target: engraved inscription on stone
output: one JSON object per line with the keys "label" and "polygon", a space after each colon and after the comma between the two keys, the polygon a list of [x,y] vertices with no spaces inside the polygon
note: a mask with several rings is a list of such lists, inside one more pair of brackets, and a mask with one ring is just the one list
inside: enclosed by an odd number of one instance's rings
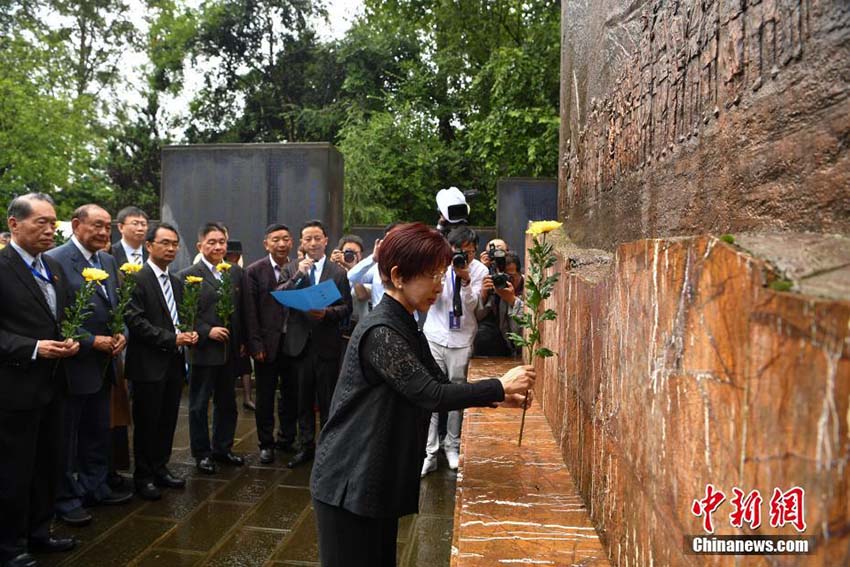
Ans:
{"label": "engraved inscription on stone", "polygon": [[638,47],[621,74],[614,89],[602,100],[591,99],[583,127],[575,140],[568,140],[561,167],[568,180],[568,206],[593,197],[622,175],[668,158],[678,145],[696,137],[723,112],[731,112],[743,101],[779,75],[783,67],[801,60],[809,30],[808,24],[813,0],[656,0],[647,3],[642,16]]}

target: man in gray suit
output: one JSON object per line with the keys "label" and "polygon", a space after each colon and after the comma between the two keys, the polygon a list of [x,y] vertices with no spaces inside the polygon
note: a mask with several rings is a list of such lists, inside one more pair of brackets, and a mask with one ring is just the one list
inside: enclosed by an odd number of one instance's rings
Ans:
{"label": "man in gray suit", "polygon": [[112,334],[110,330],[111,313],[117,302],[118,271],[114,258],[99,251],[109,242],[111,218],[107,211],[93,203],[79,207],[74,213],[71,221],[73,236],[63,245],[49,251],[45,254],[58,262],[72,294],[76,294],[85,283],[82,273],[85,268],[103,269],[109,277],[97,287],[89,305],[90,314],[79,332],[86,334],[80,341],[80,350],[77,355],[67,360],[65,366],[69,387],[64,423],[64,476],[58,490],[56,509],[58,517],[65,523],[75,526],[85,525],[92,520],[84,506],[125,503],[133,497],[130,492],[109,489],[108,483],[110,440],[110,405],[111,385],[114,380],[113,358],[125,348],[126,340],[124,334]]}

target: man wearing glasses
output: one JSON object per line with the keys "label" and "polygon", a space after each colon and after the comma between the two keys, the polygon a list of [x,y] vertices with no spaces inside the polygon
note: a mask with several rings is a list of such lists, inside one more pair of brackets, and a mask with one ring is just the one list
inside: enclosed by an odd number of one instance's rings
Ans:
{"label": "man wearing glasses", "polygon": [[119,267],[128,262],[140,265],[147,261],[148,253],[144,246],[145,237],[148,227],[148,215],[136,206],[128,206],[119,211],[117,216],[118,228],[122,236],[120,240],[112,246],[112,254]]}
{"label": "man wearing glasses", "polygon": [[[474,231],[466,226],[461,225],[451,230],[447,238],[453,249],[452,263],[447,267],[442,292],[428,312],[423,331],[435,361],[453,383],[465,383],[474,340],[478,325],[475,313],[484,280],[489,273],[488,269],[475,258],[479,238]],[[445,451],[449,466],[453,471],[458,468],[458,454],[463,414],[461,409],[449,412],[445,442]],[[437,469],[437,455],[439,448],[439,414],[433,412],[426,447],[426,455],[421,472],[422,477]]]}
{"label": "man wearing glasses", "polygon": [[134,455],[135,459],[134,479],[138,496],[148,500],[161,499],[160,487],[183,488],[186,481],[173,475],[166,467],[170,457],[177,420],[182,387],[186,376],[185,350],[198,342],[198,335],[195,331],[181,332],[178,310],[183,294],[183,282],[169,272],[168,268],[175,258],[179,243],[179,235],[173,226],[163,223],[150,227],[144,240],[149,259],[135,277],[136,283],[127,312],[126,321],[130,336],[126,360],[126,376],[133,384]]}

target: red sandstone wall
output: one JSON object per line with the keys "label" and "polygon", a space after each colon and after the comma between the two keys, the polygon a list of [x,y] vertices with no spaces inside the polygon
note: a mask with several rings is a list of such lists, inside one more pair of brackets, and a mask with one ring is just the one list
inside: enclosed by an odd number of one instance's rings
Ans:
{"label": "red sandstone wall", "polygon": [[[714,238],[643,240],[619,246],[609,274],[591,279],[565,269],[563,254],[557,267],[564,273],[550,304],[559,310],[559,319],[544,329],[544,344],[556,346],[557,356],[546,360],[545,376],[538,394],[563,454],[615,565],[850,565],[850,429],[850,304],[773,291],[765,287],[765,264]],[[744,557],[684,555],[683,534],[703,534],[701,520],[690,513],[691,501],[702,497],[709,482],[729,495],[714,516],[718,534],[748,533],[731,528],[728,517],[733,486],[761,491],[763,525],[754,534],[796,534],[794,528],[771,529],[768,520],[768,501],[774,488],[804,487],[806,535],[816,536],[817,554],[809,556]]]}

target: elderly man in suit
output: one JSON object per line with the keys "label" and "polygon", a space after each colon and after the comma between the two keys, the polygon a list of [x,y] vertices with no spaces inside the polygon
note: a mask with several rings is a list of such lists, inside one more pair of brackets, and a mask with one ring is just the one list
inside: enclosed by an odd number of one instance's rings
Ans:
{"label": "elderly man in suit", "polygon": [[352,312],[352,303],[349,283],[346,271],[334,262],[330,262],[325,253],[328,241],[326,229],[321,221],[314,220],[306,222],[301,231],[301,246],[305,252],[303,260],[290,262],[285,269],[280,290],[298,289],[330,280],[335,283],[342,297],[333,304],[323,309],[304,312],[291,310],[284,342],[284,353],[294,358],[295,373],[298,378],[298,422],[300,442],[299,450],[287,464],[290,469],[313,459],[315,448],[315,422],[314,403],[318,402],[321,424],[326,423],[337,378],[344,343],[342,336],[343,326]]}
{"label": "elderly man in suit", "polygon": [[56,507],[58,517],[67,524],[76,526],[88,524],[92,518],[83,505],[120,504],[129,501],[133,495],[127,491],[112,491],[107,483],[111,437],[110,432],[110,386],[114,380],[113,358],[123,350],[126,344],[126,337],[121,333],[113,335],[110,329],[112,311],[117,303],[118,270],[114,258],[99,251],[109,243],[111,217],[107,211],[96,205],[82,205],[73,213],[71,222],[73,235],[65,244],[45,254],[60,264],[63,275],[72,293],[76,294],[86,283],[82,275],[83,270],[91,267],[104,270],[109,276],[96,290],[89,306],[89,315],[82,327],[79,353],[65,362],[65,370],[68,378],[69,396],[66,402],[63,443],[65,448],[65,476],[60,486]]}
{"label": "elderly man in suit", "polygon": [[[263,245],[269,254],[245,268],[243,291],[243,308],[247,347],[255,362],[256,382],[256,405],[255,416],[260,452],[260,462],[267,465],[275,461],[275,449],[294,453],[297,428],[297,403],[298,387],[296,378],[292,371],[293,360],[282,351],[283,341],[289,311],[273,298],[270,293],[280,284],[283,270],[289,262],[292,240],[289,228],[285,224],[273,223],[266,228]],[[279,426],[277,443],[274,436],[274,406],[279,383],[281,394],[278,408]]]}
{"label": "elderly man in suit", "polygon": [[[217,470],[216,462],[237,466],[244,465],[244,458],[232,452],[237,419],[234,364],[242,346],[240,321],[241,311],[240,307],[242,272],[238,265],[231,264],[223,273],[216,268],[222,262],[227,249],[227,238],[224,227],[216,223],[207,223],[199,229],[197,247],[201,255],[200,261],[179,273],[182,281],[188,276],[202,277],[196,325],[199,340],[190,357],[189,427],[191,451],[199,471],[206,474],[215,474]],[[234,310],[227,325],[222,319],[218,311],[219,297],[225,277],[231,283],[230,300]],[[212,396],[214,405],[211,444],[208,423],[208,404]]]}
{"label": "elderly man in suit", "polygon": [[61,339],[60,321],[69,298],[67,286],[60,265],[42,253],[53,246],[56,217],[51,198],[35,192],[14,198],[8,206],[8,223],[12,236],[11,243],[0,251],[0,346],[0,564],[7,566],[30,566],[37,564],[30,551],[68,551],[76,546],[74,538],[53,538],[49,530],[54,511],[55,494],[62,474],[62,416],[66,386],[60,360],[77,354],[80,344],[75,341]]}
{"label": "elderly man in suit", "polygon": [[186,481],[173,475],[166,466],[170,458],[183,383],[185,378],[185,348],[198,343],[198,334],[194,331],[181,331],[178,310],[183,294],[183,282],[169,272],[168,267],[174,259],[179,245],[179,235],[173,226],[162,223],[148,228],[145,245],[149,255],[148,261],[136,275],[136,284],[127,310],[126,321],[130,334],[126,359],[126,377],[133,383],[134,457],[135,462],[134,477],[137,495],[148,500],[157,500],[162,497],[158,487],[183,488]]}
{"label": "elderly man in suit", "polygon": [[112,246],[112,253],[119,267],[127,262],[140,265],[148,260],[148,253],[144,245],[149,221],[147,214],[139,208],[134,206],[129,206],[120,210],[117,216],[118,229],[123,237]]}

